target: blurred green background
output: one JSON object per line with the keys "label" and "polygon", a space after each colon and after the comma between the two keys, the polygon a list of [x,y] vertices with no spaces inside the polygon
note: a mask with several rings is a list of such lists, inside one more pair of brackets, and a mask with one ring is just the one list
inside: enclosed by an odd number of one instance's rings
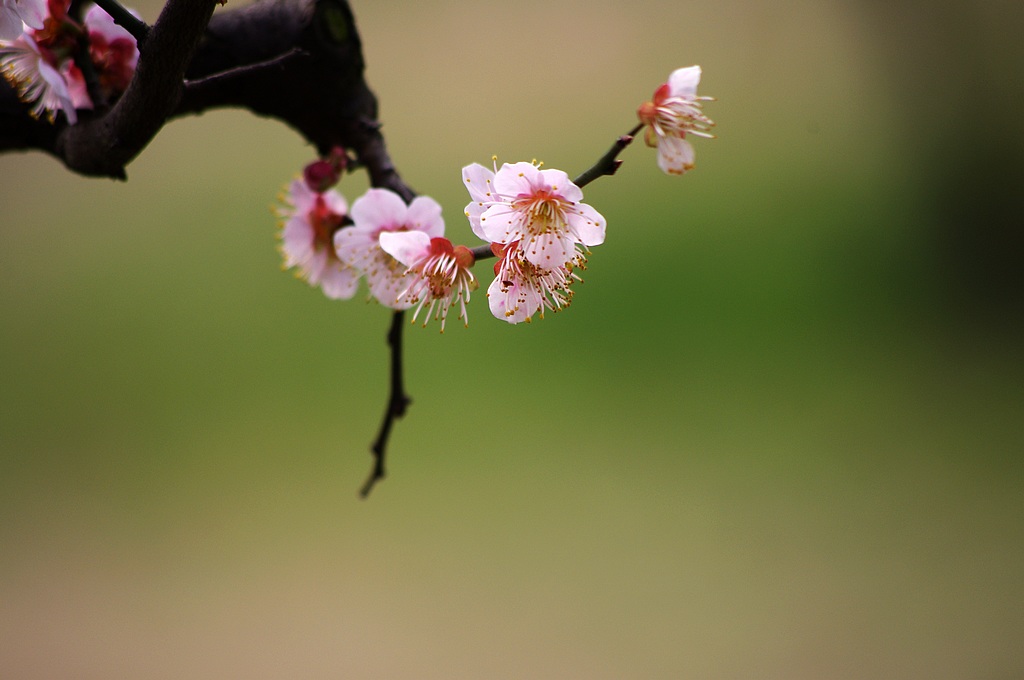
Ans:
{"label": "blurred green background", "polygon": [[[697,140],[697,169],[681,179],[663,176],[642,143],[626,150],[621,174],[589,185],[585,195],[610,224],[570,309],[529,325],[511,327],[490,317],[482,290],[471,304],[469,329],[409,328],[407,382],[415,403],[393,434],[388,477],[365,503],[357,499],[386,395],[386,310],[359,300],[338,304],[280,271],[269,204],[314,152],[281,124],[228,110],[172,123],[130,167],[128,184],[78,178],[42,154],[0,155],[0,677],[9,678],[1018,678],[1024,676],[1024,363],[1022,238],[1024,57],[1021,3],[809,2],[366,3],[353,3],[392,155],[411,186],[440,200],[453,238],[471,243],[459,170],[467,163],[537,159],[575,175],[633,125],[635,108],[677,67],[700,63],[719,140]],[[340,187],[351,201],[364,190],[365,179],[350,176]],[[159,4],[138,7],[152,21]]]}

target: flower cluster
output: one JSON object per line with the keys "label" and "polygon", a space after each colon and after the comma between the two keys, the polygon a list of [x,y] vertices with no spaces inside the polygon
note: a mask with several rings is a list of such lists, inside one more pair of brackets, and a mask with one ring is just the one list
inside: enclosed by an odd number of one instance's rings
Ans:
{"label": "flower cluster", "polygon": [[478,284],[471,270],[477,259],[494,256],[494,278],[486,292],[493,316],[514,325],[569,306],[580,270],[585,269],[589,248],[605,242],[606,219],[583,200],[582,185],[600,175],[614,173],[620,161],[615,158],[641,127],[645,127],[648,146],[657,147],[659,167],[668,174],[681,174],[693,168],[694,152],[686,134],[709,137],[714,123],[702,113],[702,103],[713,98],[696,96],[700,66],[678,69],[637,112],[641,123],[574,184],[565,172],[530,161],[487,167],[474,163],[463,168],[462,177],[471,199],[464,211],[474,234],[489,245],[472,250],[445,239],[441,205],[425,195],[408,202],[389,189],[371,188],[348,208],[344,198],[333,189],[344,169],[344,152],[337,148],[330,158],[307,165],[303,179],[293,181],[279,213],[282,219],[281,245],[285,268],[296,268],[298,275],[332,298],[352,298],[362,277],[374,299],[393,310],[415,309],[413,318],[438,319],[443,333],[449,309],[458,303],[460,321],[467,322],[466,305]]}
{"label": "flower cluster", "polygon": [[343,152],[336,150],[333,170],[330,161],[318,161],[307,166],[303,178],[292,182],[278,212],[282,220],[281,245],[285,268],[296,268],[298,276],[312,285],[321,287],[327,297],[346,299],[354,296],[360,277],[365,279],[372,297],[385,306],[399,311],[415,307],[414,322],[425,309],[424,324],[431,318],[439,320],[443,333],[449,309],[459,303],[459,319],[467,322],[466,304],[477,284],[470,270],[476,259],[466,246],[455,246],[445,237],[441,205],[427,196],[416,197],[409,205],[397,194],[387,189],[373,188],[357,199],[349,209],[345,200],[333,187],[345,166],[336,160],[345,158]]}
{"label": "flower cluster", "polygon": [[571,302],[571,284],[580,279],[573,270],[586,264],[583,248],[602,244],[605,237],[605,220],[596,210],[582,202],[582,190],[573,183],[564,171],[553,169],[543,170],[533,163],[519,162],[490,170],[477,163],[463,168],[463,178],[472,200],[466,207],[465,213],[475,234],[491,244],[492,251],[499,259],[494,269],[496,277],[487,290],[489,305],[494,316],[512,323],[529,322],[536,313],[542,318],[546,309],[557,311]]}
{"label": "flower cluster", "polygon": [[[95,4],[87,11],[81,24],[67,15],[70,0],[0,0],[0,70],[17,90],[21,99],[31,105],[30,111],[34,117],[45,117],[52,122],[58,112],[63,112],[69,124],[77,123],[77,109],[90,109],[120,96],[128,86],[135,69],[139,55],[135,39]],[[79,39],[84,33],[88,38],[88,64],[77,63]],[[96,74],[96,86],[91,96],[82,71],[85,67]]]}

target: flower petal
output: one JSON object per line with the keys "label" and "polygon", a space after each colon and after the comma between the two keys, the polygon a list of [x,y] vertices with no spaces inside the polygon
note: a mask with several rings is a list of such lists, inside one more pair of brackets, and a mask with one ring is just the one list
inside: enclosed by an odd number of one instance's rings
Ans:
{"label": "flower petal", "polygon": [[541,307],[542,297],[537,290],[511,282],[507,285],[496,278],[489,286],[487,293],[489,307],[493,315],[500,320],[515,324],[528,320]]}
{"label": "flower petal", "polygon": [[407,213],[407,207],[403,200],[395,193],[386,189],[371,188],[353,203],[350,215],[357,229],[371,231],[383,229],[391,230],[403,224]]}
{"label": "flower petal", "polygon": [[410,230],[425,232],[431,237],[439,237],[444,235],[444,223],[442,215],[442,208],[438,202],[427,196],[419,196],[409,204],[403,225]]}
{"label": "flower petal", "polygon": [[676,137],[660,137],[658,143],[658,165],[666,174],[681,175],[693,168],[695,156],[693,147],[687,140]]}
{"label": "flower petal", "polygon": [[325,295],[332,299],[349,299],[354,296],[358,288],[359,274],[355,269],[337,261],[332,261],[328,266],[323,275],[320,285]]}
{"label": "flower petal", "polygon": [[383,250],[407,267],[411,267],[419,261],[429,255],[430,249],[431,237],[428,233],[421,231],[408,231],[406,232],[381,232],[380,237],[380,245]]}
{"label": "flower petal", "polygon": [[576,205],[575,212],[567,215],[566,219],[579,242],[587,246],[594,246],[602,244],[605,240],[606,220],[591,205],[580,203]]}
{"label": "flower petal", "polygon": [[671,97],[695,97],[697,88],[701,77],[701,70],[700,66],[692,66],[675,70],[670,76],[668,82]]}

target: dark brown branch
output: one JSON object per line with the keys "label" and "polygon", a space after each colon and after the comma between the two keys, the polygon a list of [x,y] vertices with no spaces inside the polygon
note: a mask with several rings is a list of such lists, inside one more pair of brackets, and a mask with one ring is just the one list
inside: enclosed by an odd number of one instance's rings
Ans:
{"label": "dark brown branch", "polygon": [[152,29],[140,54],[135,74],[125,93],[110,111],[98,118],[81,120],[78,124],[66,127],[58,137],[55,150],[69,168],[86,175],[125,178],[124,167],[151,141],[177,106],[181,93],[184,73],[212,15],[216,0],[169,0]]}
{"label": "dark brown branch", "polygon": [[616,157],[632,142],[636,134],[642,129],[643,125],[638,123],[630,132],[618,138],[609,150],[590,168],[573,180],[576,185],[582,188],[599,177],[607,175],[614,175],[623,162]]}
{"label": "dark brown branch", "polygon": [[[69,169],[87,175],[124,177],[124,165],[136,156],[168,119],[221,107],[239,107],[280,120],[301,133],[324,157],[337,146],[353,151],[358,164],[367,170],[372,186],[391,189],[409,203],[417,194],[402,180],[388,154],[377,117],[377,101],[363,78],[364,64],[354,19],[345,0],[258,0],[254,4],[222,12],[210,18],[215,0],[171,0],[147,36],[133,84],[108,114],[90,119],[85,111],[78,125],[67,127],[62,118],[57,125],[33,119],[12,88],[0,79],[0,151],[15,149],[41,149],[61,159]],[[403,415],[411,400],[404,390],[402,355],[403,312],[395,312],[388,338],[391,360],[390,395],[381,429],[372,447],[375,467],[360,493],[365,497],[385,474],[386,446],[395,420]]]}
{"label": "dark brown branch", "polygon": [[404,389],[402,351],[402,335],[405,324],[403,311],[394,311],[390,329],[386,338],[390,349],[390,394],[378,436],[371,448],[374,458],[374,464],[369,477],[361,488],[360,497],[366,498],[377,482],[386,476],[385,463],[387,445],[394,421],[404,415],[411,401]]}
{"label": "dark brown branch", "polygon": [[[81,111],[80,124],[68,127],[61,116],[56,125],[30,117],[28,108],[4,79],[0,79],[0,150],[39,149],[56,156],[72,171],[94,176],[124,177],[124,165],[135,157],[168,119],[222,107],[238,107],[279,120],[295,129],[324,155],[337,145],[352,150],[369,171],[373,185],[390,188],[409,200],[413,195],[388,160],[377,119],[377,101],[363,78],[364,63],[354,19],[345,0],[258,0],[253,4],[217,13],[206,24],[216,0],[170,0],[148,37],[141,54],[137,73],[128,91],[109,113]],[[203,37],[194,53],[189,40]]]}

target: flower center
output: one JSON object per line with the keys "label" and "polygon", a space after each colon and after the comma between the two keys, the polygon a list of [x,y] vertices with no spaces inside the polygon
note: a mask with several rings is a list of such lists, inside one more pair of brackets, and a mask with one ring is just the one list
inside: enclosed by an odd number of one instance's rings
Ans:
{"label": "flower center", "polygon": [[314,232],[314,239],[317,249],[326,248],[329,258],[337,259],[337,255],[333,246],[333,236],[342,223],[344,216],[333,212],[327,205],[322,195],[318,195],[314,206],[307,215]]}
{"label": "flower center", "polygon": [[523,215],[522,224],[526,232],[532,235],[537,235],[561,230],[564,220],[563,200],[555,196],[549,187],[537,190],[530,194],[521,194],[511,201],[513,209]]}

